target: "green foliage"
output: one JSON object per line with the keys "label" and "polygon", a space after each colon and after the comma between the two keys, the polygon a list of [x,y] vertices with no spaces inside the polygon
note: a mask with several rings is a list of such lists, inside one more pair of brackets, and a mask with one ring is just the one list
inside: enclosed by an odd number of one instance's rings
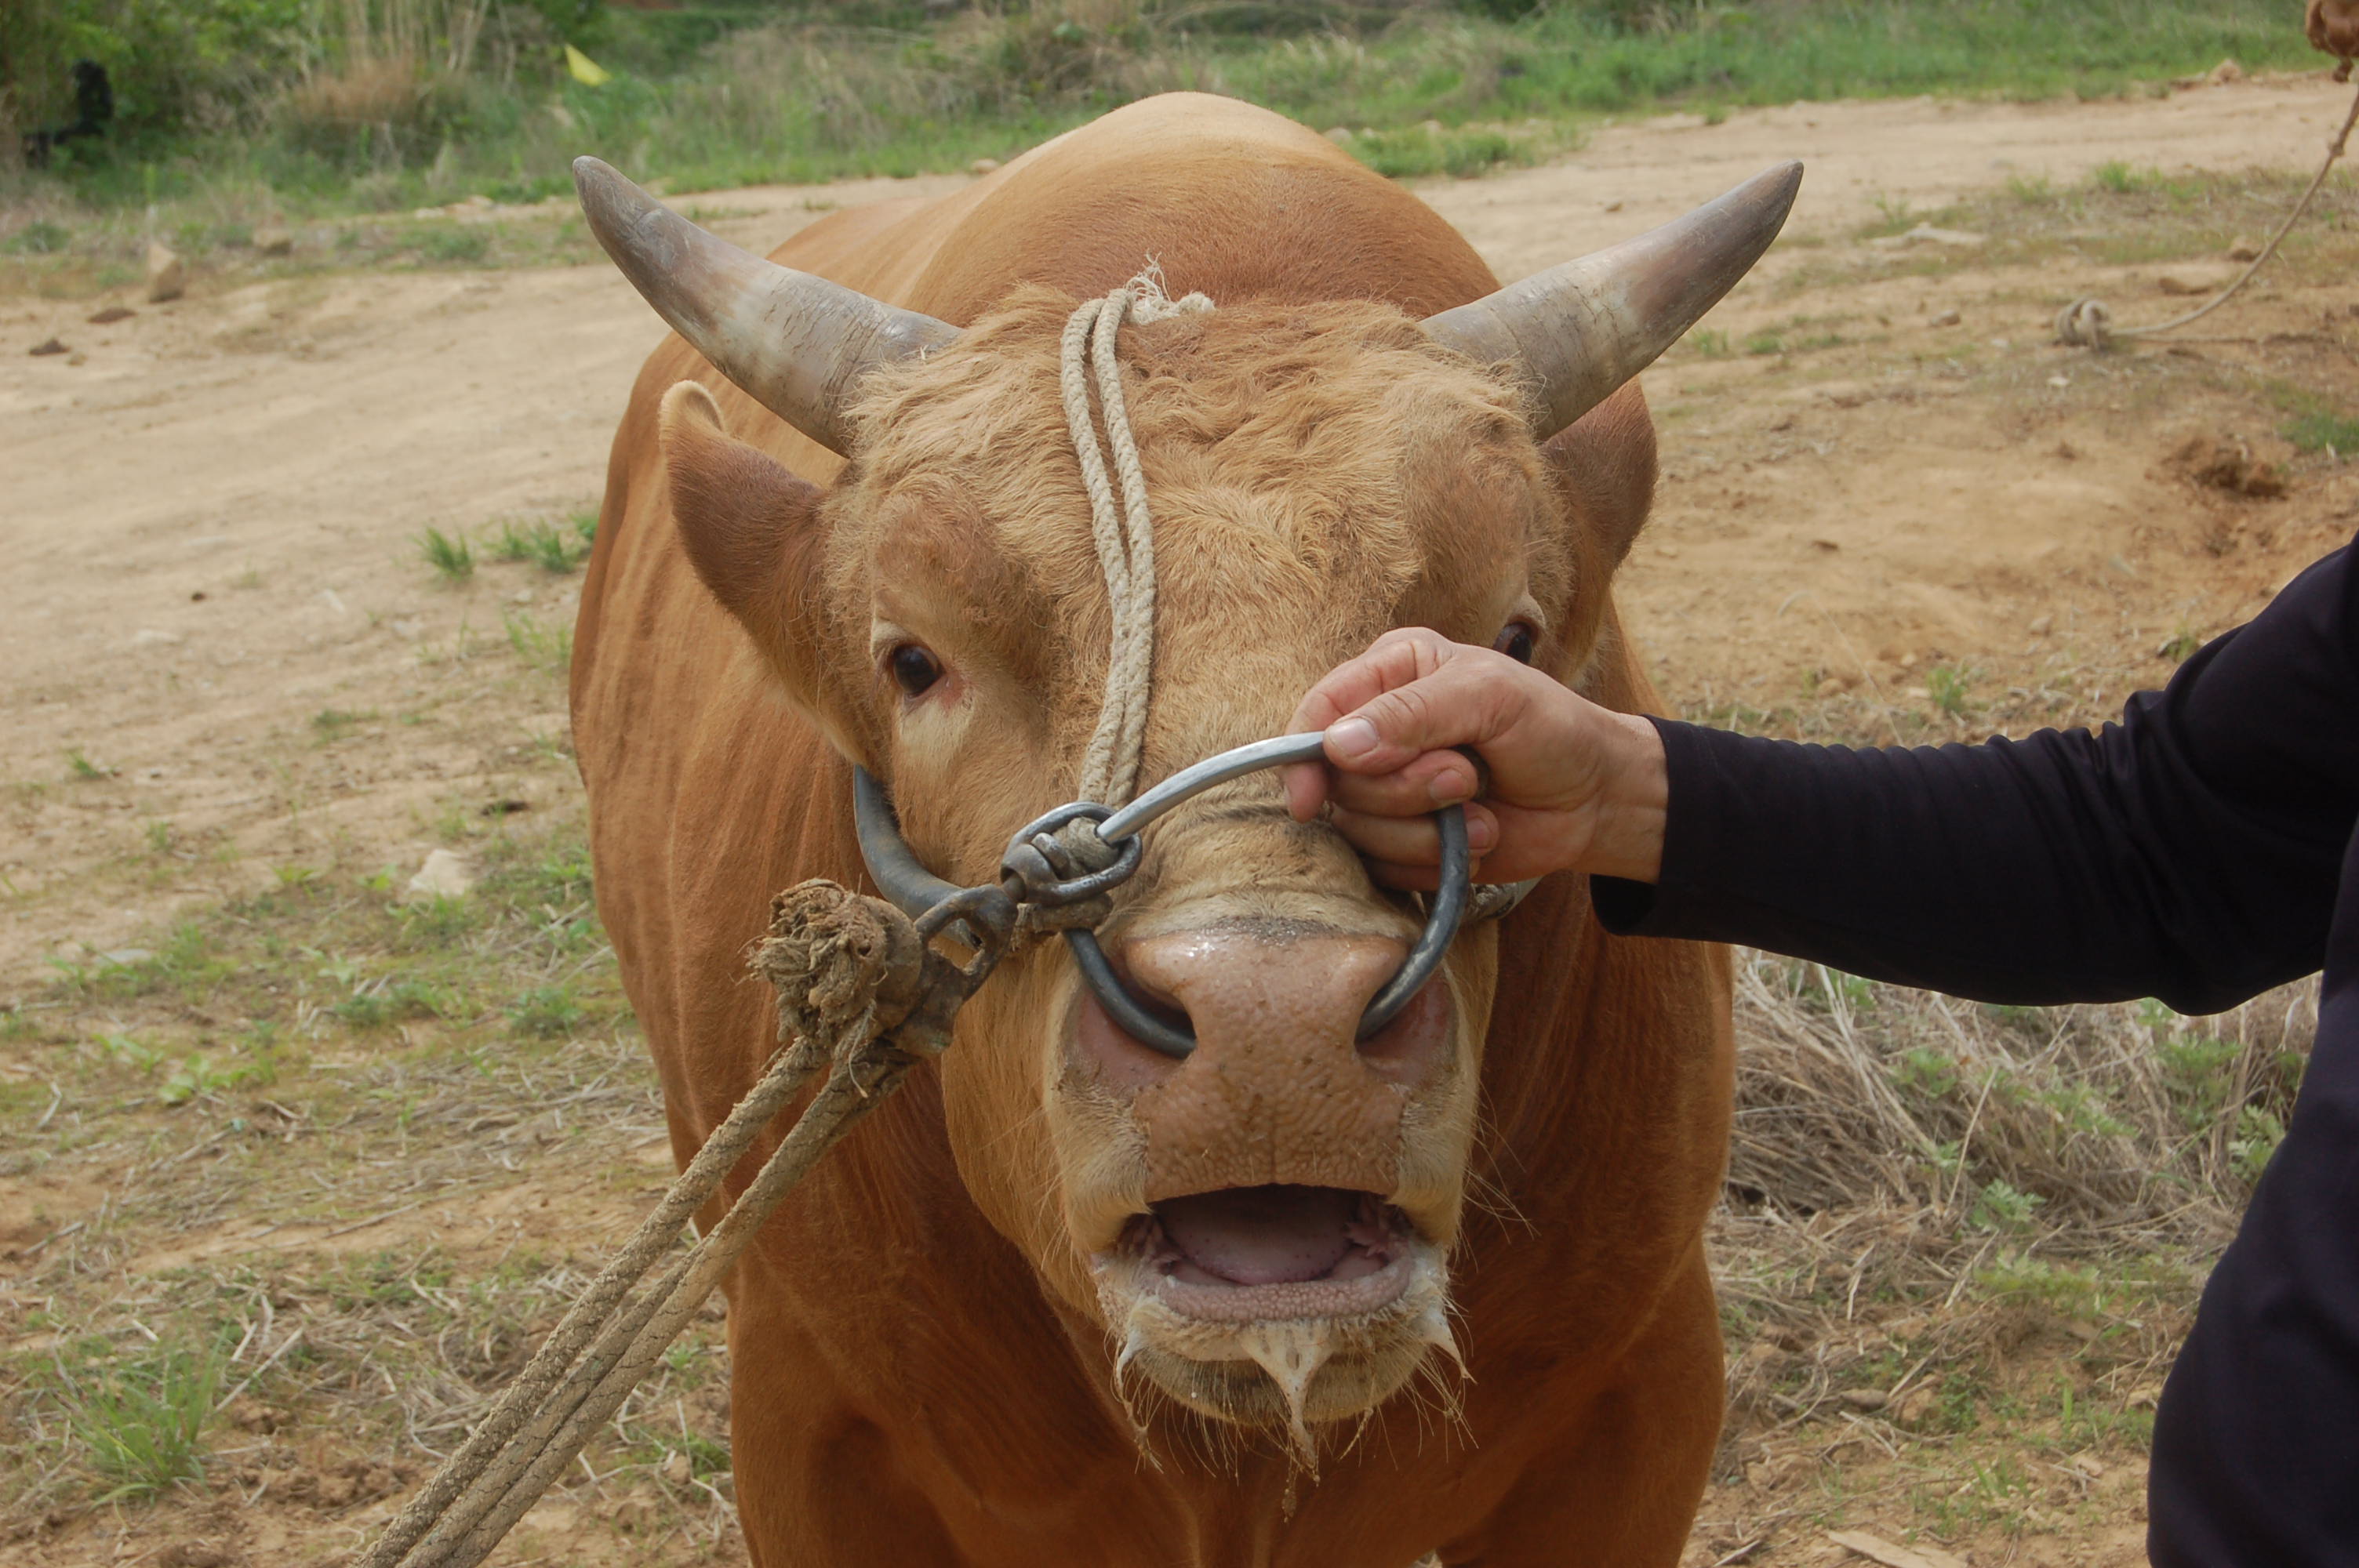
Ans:
{"label": "green foliage", "polygon": [[503,614],[504,624],[512,648],[527,665],[549,674],[563,674],[570,666],[572,654],[573,622],[560,616],[546,623],[531,615],[512,611]]}
{"label": "green foliage", "polygon": [[530,989],[520,994],[506,1010],[511,1026],[520,1033],[546,1038],[560,1037],[571,1033],[585,1016],[570,986],[561,984]]}
{"label": "green foliage", "polygon": [[2231,1162],[2235,1171],[2248,1184],[2256,1184],[2272,1155],[2285,1136],[2285,1125],[2277,1115],[2259,1105],[2245,1105],[2238,1113],[2235,1135],[2230,1142]]}
{"label": "green foliage", "polygon": [[1730,358],[1734,351],[1727,332],[1722,330],[1699,328],[1690,333],[1688,342],[1701,358],[1714,360]]}
{"label": "green foliage", "polygon": [[495,558],[505,562],[535,561],[549,573],[560,575],[572,571],[588,557],[594,535],[595,514],[588,514],[585,527],[582,515],[571,516],[564,526],[544,519],[521,525],[512,520],[500,520],[498,535],[489,548]]}
{"label": "green foliage", "polygon": [[[1132,0],[1082,16],[1046,3],[942,13],[903,0],[785,11],[756,6],[613,13],[582,0],[491,0],[473,33],[473,0],[368,0],[362,48],[350,41],[344,0],[32,0],[0,11],[0,45],[23,114],[54,124],[68,63],[86,53],[116,71],[124,135],[74,146],[57,176],[96,201],[138,206],[195,189],[232,167],[304,203],[394,211],[475,192],[516,201],[564,192],[570,157],[594,149],[688,188],[959,168],[978,156],[1003,157],[1117,104],[1169,88],[1202,87],[1257,102],[1318,127],[1352,127],[1345,145],[1387,174],[1472,174],[1551,150],[1578,118],[1683,103],[1714,118],[1733,105],[1944,92],[2104,95],[2234,56],[2251,67],[2308,65],[2308,50],[2272,0],[1835,0],[1804,5],[1692,6],[1666,0],[1462,0],[1461,9]],[[597,48],[614,79],[592,88],[561,71],[560,40]],[[419,241],[426,260],[465,265],[476,238]]]}
{"label": "green foliage", "polygon": [[1974,1283],[1995,1300],[2035,1303],[2060,1316],[2083,1321],[2097,1322],[2105,1318],[2108,1288],[2096,1268],[2051,1261],[2008,1251],[1977,1271]]}
{"label": "green foliage", "polygon": [[422,557],[446,580],[454,583],[464,581],[472,577],[475,566],[472,550],[462,537],[446,535],[440,529],[429,526],[417,537]]}
{"label": "green foliage", "polygon": [[1951,718],[1963,719],[1968,711],[1968,691],[1978,672],[1969,666],[1935,665],[1928,674],[1928,689],[1935,708]]}
{"label": "green foliage", "polygon": [[2190,1132],[2206,1131],[2217,1122],[2234,1091],[2234,1069],[2243,1049],[2236,1042],[2205,1036],[2158,1039],[2155,1046],[2174,1111],[2182,1125]]}
{"label": "green foliage", "polygon": [[64,752],[71,778],[84,782],[97,781],[114,776],[117,769],[92,762],[80,749],[71,749]]}
{"label": "green foliage", "polygon": [[2005,1182],[1996,1180],[1983,1184],[1969,1217],[1969,1223],[1978,1228],[2005,1233],[2017,1232],[2028,1227],[2039,1206],[2045,1201],[2038,1195],[2024,1192]]}
{"label": "green foliage", "polygon": [[0,250],[21,254],[49,254],[66,251],[71,239],[70,232],[61,225],[46,220],[36,220],[27,224],[0,246]]}
{"label": "green foliage", "polygon": [[2317,411],[2299,416],[2283,427],[2282,435],[2304,453],[2330,450],[2338,455],[2359,450],[2359,420],[2338,413]]}
{"label": "green foliage", "polygon": [[429,228],[416,241],[419,254],[428,262],[455,265],[480,265],[491,254],[492,236],[489,231],[480,226],[454,226]]}
{"label": "green foliage", "polygon": [[142,1360],[103,1370],[70,1387],[64,1398],[70,1428],[88,1464],[105,1488],[100,1501],[154,1496],[202,1474],[203,1435],[220,1390],[227,1356],[216,1343],[201,1349],[168,1348]]}
{"label": "green foliage", "polygon": [[1955,1059],[1943,1052],[1922,1046],[1908,1049],[1888,1069],[1892,1083],[1900,1091],[1930,1100],[1946,1098],[1959,1083],[1959,1065]]}
{"label": "green foliage", "polygon": [[2279,432],[2304,454],[2329,451],[2339,457],[2359,451],[2359,421],[2338,402],[2283,382],[2269,382],[2267,389],[2273,400],[2291,416]]}

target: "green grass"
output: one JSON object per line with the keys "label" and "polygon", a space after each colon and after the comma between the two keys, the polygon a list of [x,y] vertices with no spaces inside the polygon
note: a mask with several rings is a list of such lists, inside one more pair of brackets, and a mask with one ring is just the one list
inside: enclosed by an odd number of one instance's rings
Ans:
{"label": "green grass", "polygon": [[2331,452],[2340,457],[2359,452],[2359,419],[2339,399],[2273,380],[2266,388],[2272,401],[2291,416],[2280,427],[2280,434],[2303,453]]}
{"label": "green grass", "polygon": [[99,1501],[152,1497],[202,1475],[205,1430],[221,1389],[226,1357],[217,1343],[198,1349],[172,1348],[69,1382],[64,1400],[71,1431],[103,1490]]}
{"label": "green grass", "polygon": [[547,674],[562,676],[571,665],[573,642],[573,622],[561,615],[546,622],[522,611],[509,611],[503,615],[504,625],[512,648],[526,664]]}
{"label": "green grass", "polygon": [[593,514],[570,516],[562,525],[544,519],[520,524],[510,519],[500,519],[497,533],[485,546],[493,558],[504,562],[535,562],[555,576],[575,570],[588,557],[596,527]]}
{"label": "green grass", "polygon": [[[69,209],[163,211],[200,244],[233,245],[266,217],[402,211],[479,193],[506,202],[569,195],[569,158],[595,151],[674,189],[958,169],[978,157],[1003,158],[1121,103],[1162,90],[1194,88],[1241,96],[1343,136],[1343,146],[1388,175],[1470,175],[1566,146],[1578,124],[1599,115],[1682,105],[1715,118],[1731,106],[1933,92],[2036,97],[2114,95],[2234,56],[2250,68],[2308,66],[2313,58],[2279,0],[1770,0],[1745,7],[1590,0],[1530,9],[1206,7],[1176,0],[1131,0],[1085,22],[1049,4],[927,20],[918,6],[831,18],[824,11],[723,28],[582,7],[616,77],[594,88],[562,75],[547,33],[468,72],[429,75],[370,128],[332,118],[306,82],[341,81],[338,45],[301,44],[302,28],[254,31],[255,0],[195,0],[162,12],[190,37],[218,21],[222,47],[125,38],[121,46],[126,111],[114,140],[77,146],[53,172],[0,177],[0,207],[31,197],[51,208],[0,226],[0,243],[31,264],[86,243]],[[425,265],[481,265],[506,243],[485,226],[439,224],[407,240]],[[320,23],[308,37],[340,38],[342,12],[323,0],[283,0],[288,16]],[[525,27],[524,6],[498,5],[500,27]],[[42,33],[61,66],[79,45]],[[36,32],[64,0],[34,0]],[[124,235],[90,239],[129,254]]]}
{"label": "green grass", "polygon": [[445,580],[453,583],[464,582],[473,576],[474,566],[473,551],[462,536],[445,535],[441,530],[429,526],[417,537],[421,556]]}

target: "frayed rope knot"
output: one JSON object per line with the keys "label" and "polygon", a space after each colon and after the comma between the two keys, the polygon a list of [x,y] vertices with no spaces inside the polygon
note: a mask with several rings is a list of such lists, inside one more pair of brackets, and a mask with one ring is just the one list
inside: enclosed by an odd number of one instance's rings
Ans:
{"label": "frayed rope knot", "polygon": [[2111,313],[2104,301],[2085,297],[2073,301],[2060,311],[2055,319],[2056,341],[2063,345],[2100,348],[2111,341]]}
{"label": "frayed rope knot", "polygon": [[923,992],[925,946],[909,917],[881,899],[854,893],[832,881],[812,878],[775,895],[768,934],[755,944],[748,957],[752,968],[776,988],[778,1038],[843,1062],[907,1019]]}

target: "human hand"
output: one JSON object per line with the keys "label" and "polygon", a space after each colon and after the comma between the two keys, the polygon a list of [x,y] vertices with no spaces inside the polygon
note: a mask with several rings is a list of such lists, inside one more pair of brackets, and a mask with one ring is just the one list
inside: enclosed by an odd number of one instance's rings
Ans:
{"label": "human hand", "polygon": [[1567,870],[1652,882],[1659,872],[1668,784],[1662,741],[1647,720],[1601,708],[1506,654],[1451,642],[1428,628],[1391,631],[1315,684],[1296,710],[1290,732],[1324,731],[1327,765],[1298,763],[1284,773],[1289,811],[1305,822],[1331,803],[1334,826],[1361,851],[1379,881],[1402,888],[1431,889],[1438,878],[1439,836],[1430,815],[1444,805],[1464,802],[1479,880],[1502,883]]}

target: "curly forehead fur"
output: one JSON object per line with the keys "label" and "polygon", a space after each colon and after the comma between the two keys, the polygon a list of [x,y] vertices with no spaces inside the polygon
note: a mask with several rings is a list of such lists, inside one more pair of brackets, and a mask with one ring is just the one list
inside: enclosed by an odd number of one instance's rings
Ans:
{"label": "curly forehead fur", "polygon": [[[1322,652],[1351,651],[1407,612],[1446,617],[1457,597],[1520,563],[1524,591],[1549,607],[1569,590],[1570,557],[1518,388],[1436,345],[1400,310],[1375,303],[1277,304],[1250,301],[1121,330],[1124,392],[1157,521],[1157,553],[1168,604],[1185,621],[1211,618],[1239,631],[1273,613]],[[837,488],[835,567],[889,575],[925,561],[970,582],[975,602],[1057,629],[1067,647],[1104,644],[1106,605],[1060,391],[1060,338],[1076,300],[1052,289],[1025,287],[940,355],[880,371],[867,380],[856,415],[861,448]]]}

